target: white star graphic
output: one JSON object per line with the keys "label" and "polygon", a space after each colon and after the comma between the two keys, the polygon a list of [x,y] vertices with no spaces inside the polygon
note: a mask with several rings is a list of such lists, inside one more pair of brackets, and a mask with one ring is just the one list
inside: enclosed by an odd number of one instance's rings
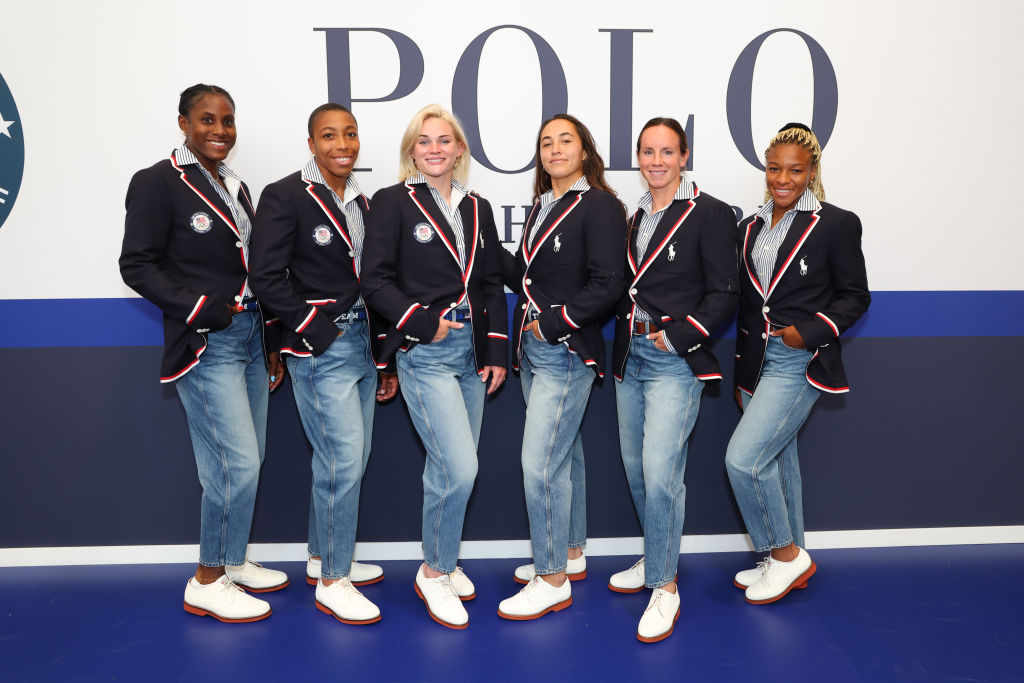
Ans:
{"label": "white star graphic", "polygon": [[16,122],[4,120],[3,116],[4,115],[0,114],[0,135],[4,135],[11,139],[12,137],[9,131],[10,126]]}

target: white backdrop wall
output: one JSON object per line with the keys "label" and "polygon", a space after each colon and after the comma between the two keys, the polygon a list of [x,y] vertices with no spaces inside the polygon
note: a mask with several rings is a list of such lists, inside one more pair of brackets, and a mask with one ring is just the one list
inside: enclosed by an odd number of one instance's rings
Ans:
{"label": "white backdrop wall", "polygon": [[[565,74],[569,110],[590,126],[606,159],[609,154],[610,34],[602,29],[645,30],[633,34],[632,141],[645,120],[654,115],[693,116],[693,178],[707,191],[750,214],[760,201],[764,177],[736,149],[727,120],[726,101],[731,71],[744,48],[767,30],[792,29],[808,35],[823,48],[836,74],[839,112],[824,157],[823,177],[829,200],[862,216],[870,282],[874,290],[1024,290],[1022,219],[1013,209],[1022,177],[1024,91],[1023,5],[1011,2],[671,2],[593,2],[575,7],[544,2],[447,4],[254,1],[212,8],[185,2],[37,1],[5,6],[0,19],[0,71],[18,104],[19,118],[9,130],[24,134],[26,162],[20,195],[0,233],[0,299],[114,298],[135,296],[122,283],[116,266],[123,226],[123,196],[131,173],[167,155],[182,140],[176,125],[177,93],[199,81],[225,86],[236,99],[239,138],[230,162],[258,195],[263,186],[299,168],[307,158],[305,125],[309,111],[329,98],[325,28],[384,28],[407,35],[423,55],[423,78],[408,96],[388,102],[354,102],[362,139],[360,183],[368,194],[395,181],[398,139],[413,111],[432,101],[451,106],[453,72],[471,40],[493,27],[512,24],[533,31],[551,46]],[[487,156],[501,168],[520,168],[529,162],[541,113],[541,72],[535,46],[522,30],[503,28],[488,38],[480,60],[478,102],[481,134]],[[814,95],[811,60],[804,39],[790,30],[768,36],[758,55],[750,97],[753,140],[758,153],[779,125],[790,120],[810,121]],[[351,33],[351,92],[355,99],[382,98],[394,90],[402,67],[393,42],[380,32]],[[492,201],[502,228],[501,206],[529,204],[532,171],[503,175],[474,164],[469,183]],[[609,178],[631,211],[643,189],[636,171],[612,171]]]}

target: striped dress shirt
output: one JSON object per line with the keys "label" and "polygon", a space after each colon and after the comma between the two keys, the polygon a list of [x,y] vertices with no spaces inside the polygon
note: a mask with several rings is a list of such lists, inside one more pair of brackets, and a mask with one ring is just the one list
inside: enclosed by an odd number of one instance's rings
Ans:
{"label": "striped dress shirt", "polygon": [[[405,182],[409,184],[416,184],[423,183],[427,184],[436,204],[446,219],[454,234],[461,269],[465,271],[467,261],[466,256],[466,248],[464,230],[461,215],[458,209],[461,202],[469,192],[463,185],[453,178],[451,182],[451,202],[446,201],[438,190],[428,183],[422,173],[417,173]],[[468,299],[458,308],[468,308]]]}
{"label": "striped dress shirt", "polygon": [[[637,231],[636,254],[636,260],[638,264],[642,262],[651,239],[667,208],[671,206],[671,202],[660,210],[652,212],[653,206],[653,197],[649,190],[639,199],[637,210],[644,213]],[[695,194],[693,182],[681,177],[681,181],[672,201],[693,199]],[[637,305],[634,316],[635,321],[644,322],[653,321],[652,317],[645,311]],[[667,336],[663,334],[663,342],[668,350],[674,353],[675,351]]]}
{"label": "striped dress shirt", "polygon": [[[220,198],[229,208],[241,238],[243,253],[247,265],[249,261],[249,244],[252,227],[249,216],[240,205],[238,196],[242,181],[225,163],[219,164],[218,175],[223,179],[227,189],[202,165],[194,154],[186,145],[182,145],[175,152],[175,157],[178,161],[179,166],[190,165],[198,166]],[[243,296],[246,300],[254,296],[246,279]]]}
{"label": "striped dress shirt", "polygon": [[753,245],[751,253],[755,272],[765,292],[767,292],[777,258],[778,250],[785,238],[798,211],[816,211],[821,209],[821,205],[810,189],[806,189],[792,209],[788,210],[778,224],[772,227],[771,222],[773,218],[774,203],[771,199],[755,214],[763,219],[765,227],[761,230]]}
{"label": "striped dress shirt", "polygon": [[[350,174],[347,179],[343,198],[339,196],[325,181],[315,159],[311,159],[303,169],[302,177],[310,181],[324,186],[331,194],[335,203],[344,216],[349,235],[352,241],[353,255],[353,261],[357,278],[361,272],[361,258],[365,233],[365,227],[363,215],[358,205],[358,198],[362,194],[354,177]],[[360,294],[353,308],[366,306]]]}

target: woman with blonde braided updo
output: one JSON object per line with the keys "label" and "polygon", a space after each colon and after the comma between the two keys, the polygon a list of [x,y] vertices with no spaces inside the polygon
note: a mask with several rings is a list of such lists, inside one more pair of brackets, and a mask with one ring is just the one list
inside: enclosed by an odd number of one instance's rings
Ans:
{"label": "woman with blonde braided updo", "polygon": [[756,553],[770,553],[756,568],[737,573],[733,583],[746,591],[746,601],[757,605],[777,601],[794,588],[804,588],[816,568],[805,548],[797,436],[820,393],[846,393],[848,389],[838,338],[862,316],[871,302],[861,245],[861,225],[857,215],[824,202],[825,195],[821,180],[821,148],[814,133],[801,123],[784,125],[766,149],[766,205],[739,225],[741,283],[734,395],[743,415],[728,445],[726,464],[730,482]]}

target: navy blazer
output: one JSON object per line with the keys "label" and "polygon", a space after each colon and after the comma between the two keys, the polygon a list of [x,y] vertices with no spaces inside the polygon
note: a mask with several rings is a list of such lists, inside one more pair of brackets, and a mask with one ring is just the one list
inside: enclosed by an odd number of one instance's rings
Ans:
{"label": "navy blazer", "polygon": [[541,225],[530,249],[527,242],[541,203],[535,203],[524,226],[523,235],[513,263],[505,266],[504,272],[511,288],[519,294],[514,322],[516,349],[513,364],[518,371],[522,355],[522,335],[530,302],[541,312],[538,318],[541,335],[551,344],[566,343],[589,366],[603,376],[605,346],[601,328],[602,320],[622,294],[624,283],[623,247],[626,242],[626,223],[622,206],[614,196],[600,189],[592,188],[583,192],[570,190],[560,197]]}
{"label": "navy blazer", "polygon": [[632,322],[638,306],[651,316],[655,325],[663,329],[676,353],[686,359],[696,377],[705,381],[722,379],[722,372],[709,344],[709,336],[732,316],[739,299],[735,214],[727,204],[701,191],[694,185],[694,199],[676,200],[667,207],[650,240],[642,262],[636,260],[637,233],[644,212],[638,210],[632,218],[626,263],[633,278],[617,306],[613,366],[616,379],[622,379],[632,339]]}
{"label": "navy blazer", "polygon": [[769,331],[794,324],[813,354],[806,371],[807,380],[818,389],[831,393],[843,393],[849,391],[838,337],[856,322],[867,310],[871,301],[861,243],[861,222],[855,214],[823,202],[819,210],[798,212],[779,250],[769,284],[758,281],[750,254],[757,236],[764,227],[764,220],[755,215],[747,218],[739,225],[739,242],[741,246],[741,299],[737,338],[736,383],[742,391],[752,394],[760,378]]}
{"label": "navy blazer", "polygon": [[[250,247],[251,272],[250,285],[260,301],[274,311],[285,328],[281,335],[281,353],[304,357],[321,355],[339,335],[334,319],[350,310],[359,298],[359,280],[356,274],[353,246],[344,212],[339,209],[330,189],[303,177],[303,171],[298,171],[266,187],[261,197],[256,215]],[[371,352],[377,351],[377,332],[383,332],[381,320],[370,313]],[[357,203],[367,227],[370,207],[368,198],[360,194]]]}
{"label": "navy blazer", "polygon": [[468,300],[472,322],[475,357],[478,372],[485,366],[507,367],[507,305],[501,280],[500,245],[490,204],[478,194],[469,192],[458,205],[463,227],[467,261],[465,271],[460,266],[454,232],[434,200],[427,183],[400,183],[380,190],[373,196],[362,261],[361,291],[366,302],[389,322],[378,360],[378,367],[390,361],[399,350],[430,343],[439,326],[439,318]]}
{"label": "navy blazer", "polygon": [[[126,197],[125,231],[119,265],[124,282],[163,311],[165,347],[161,365],[161,382],[171,382],[181,377],[197,364],[206,346],[206,333],[226,328],[237,303],[241,301],[248,272],[239,232],[230,210],[213,189],[198,165],[180,166],[173,151],[170,157],[136,173],[130,182]],[[254,212],[247,187],[242,183],[240,194],[241,207],[252,219]]]}

